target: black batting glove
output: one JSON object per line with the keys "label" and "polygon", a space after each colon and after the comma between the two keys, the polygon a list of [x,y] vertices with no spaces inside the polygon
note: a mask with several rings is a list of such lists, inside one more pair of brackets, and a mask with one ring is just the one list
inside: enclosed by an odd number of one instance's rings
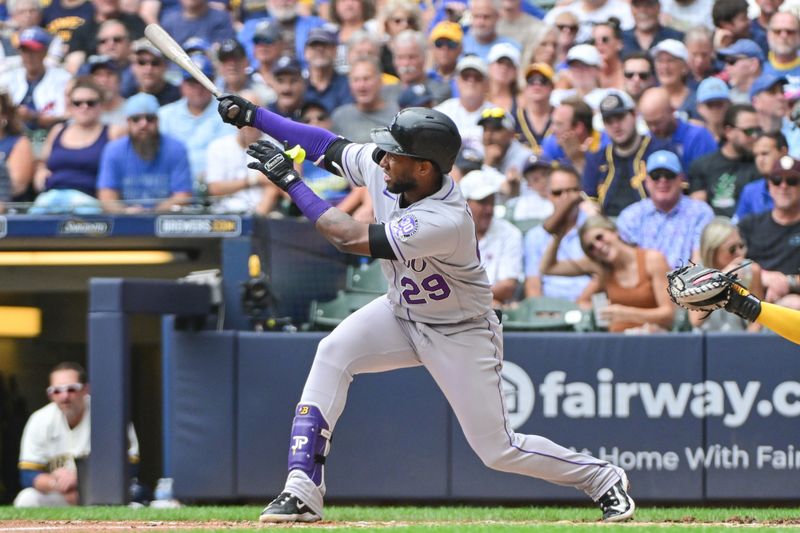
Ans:
{"label": "black batting glove", "polygon": [[268,141],[262,140],[252,143],[246,153],[258,161],[247,164],[248,168],[254,169],[259,171],[266,175],[269,180],[285,191],[287,191],[290,185],[300,179],[294,169],[293,161],[284,151]]}
{"label": "black batting glove", "polygon": [[733,282],[729,290],[729,299],[724,308],[728,311],[737,315],[753,323],[760,314],[761,310],[761,302],[757,297],[753,295],[745,288],[737,282]]}
{"label": "black batting glove", "polygon": [[222,118],[223,122],[237,126],[239,128],[246,126],[252,126],[255,120],[257,106],[251,102],[235,94],[227,94],[218,97],[218,112]]}

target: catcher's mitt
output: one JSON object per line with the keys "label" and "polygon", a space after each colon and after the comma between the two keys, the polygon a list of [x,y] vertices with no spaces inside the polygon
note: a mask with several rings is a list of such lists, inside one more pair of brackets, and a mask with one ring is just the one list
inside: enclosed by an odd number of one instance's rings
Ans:
{"label": "catcher's mitt", "polygon": [[731,284],[736,282],[737,276],[731,272],[724,273],[717,269],[692,264],[675,269],[667,274],[668,282],[668,292],[672,301],[681,307],[691,310],[708,311],[724,308],[730,299]]}

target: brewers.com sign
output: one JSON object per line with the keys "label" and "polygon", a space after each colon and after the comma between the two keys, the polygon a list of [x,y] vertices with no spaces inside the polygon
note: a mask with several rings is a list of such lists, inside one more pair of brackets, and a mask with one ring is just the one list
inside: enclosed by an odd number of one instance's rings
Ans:
{"label": "brewers.com sign", "polygon": [[242,223],[240,216],[230,215],[199,215],[193,216],[163,215],[156,218],[155,223],[155,234],[160,237],[235,237],[241,234]]}

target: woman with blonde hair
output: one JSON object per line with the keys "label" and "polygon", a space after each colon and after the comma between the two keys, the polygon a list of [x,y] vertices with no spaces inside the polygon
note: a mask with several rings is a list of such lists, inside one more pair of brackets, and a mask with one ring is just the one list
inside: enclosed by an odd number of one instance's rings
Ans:
{"label": "woman with blonde hair", "polygon": [[524,72],[529,65],[536,63],[545,63],[555,70],[560,61],[558,52],[557,43],[558,33],[555,27],[549,26],[535,36],[525,48],[521,55],[520,70],[518,80],[518,86],[523,87],[525,83],[524,76]]}
{"label": "woman with blonde hair", "polygon": [[397,75],[394,65],[392,52],[390,46],[395,36],[406,30],[421,31],[421,12],[418,4],[409,0],[388,0],[381,9],[378,21],[381,25],[384,33],[380,59],[383,72],[392,75]]}
{"label": "woman with blonde hair", "polygon": [[[668,296],[666,275],[669,267],[663,254],[656,250],[638,248],[622,240],[613,221],[603,216],[597,215],[587,219],[579,229],[579,235],[581,246],[586,256],[576,260],[557,261],[556,254],[567,228],[562,224],[551,227],[553,238],[545,250],[540,267],[541,274],[571,276],[591,275],[593,279],[582,298],[593,293],[606,292],[610,304],[597,310],[601,319],[609,323],[608,332],[631,330],[646,332],[670,330],[674,319],[675,309]],[[576,204],[582,201],[579,191],[566,192]],[[580,305],[587,308],[589,301],[579,301]]]}
{"label": "woman with blonde hair", "polygon": [[[740,283],[759,299],[764,297],[764,288],[761,282],[761,267],[756,263],[748,261],[746,257],[747,246],[739,233],[738,228],[728,219],[721,216],[711,221],[704,229],[701,235],[700,246],[700,263],[707,267],[716,268],[724,272],[738,268],[736,272]],[[706,331],[758,331],[761,326],[756,323],[749,323],[744,319],[731,313],[716,312],[709,314],[705,312],[690,311],[689,320],[695,329]]]}

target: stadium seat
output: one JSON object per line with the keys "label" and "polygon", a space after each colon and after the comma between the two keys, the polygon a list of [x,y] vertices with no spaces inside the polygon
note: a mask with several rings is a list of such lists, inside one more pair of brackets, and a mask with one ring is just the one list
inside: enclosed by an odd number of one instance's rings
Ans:
{"label": "stadium seat", "polygon": [[512,220],[512,224],[520,230],[524,235],[531,229],[542,224],[545,219],[537,218],[532,218],[528,219],[524,219]]}
{"label": "stadium seat", "polygon": [[386,279],[382,272],[379,261],[375,260],[368,264],[356,267],[349,266],[347,272],[345,290],[349,292],[367,293],[374,294],[385,294],[388,289],[388,284]]}
{"label": "stadium seat", "polygon": [[309,318],[309,329],[314,330],[328,330],[332,329],[353,312],[375,299],[376,295],[372,293],[363,293],[339,291],[336,297],[332,300],[325,302],[320,302],[313,300],[310,305]]}
{"label": "stadium seat", "polygon": [[541,297],[532,297],[521,301],[517,307],[503,310],[503,325],[505,330],[510,331],[585,331],[589,328],[583,313],[574,302],[564,299]]}

